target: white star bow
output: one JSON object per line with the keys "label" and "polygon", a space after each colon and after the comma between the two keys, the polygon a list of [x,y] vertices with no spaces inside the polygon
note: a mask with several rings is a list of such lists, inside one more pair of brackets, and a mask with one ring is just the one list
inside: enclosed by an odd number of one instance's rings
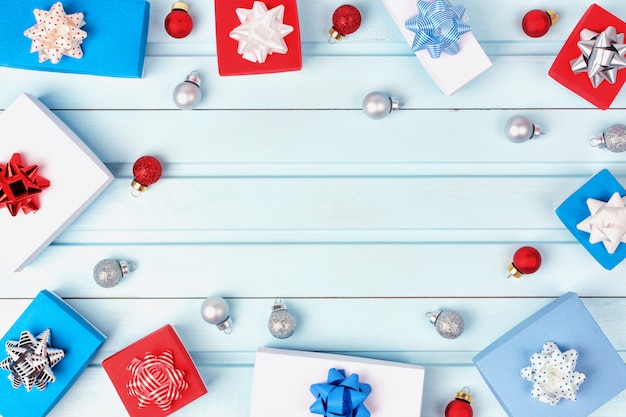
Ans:
{"label": "white star bow", "polygon": [[57,64],[64,55],[79,59],[83,57],[83,53],[80,45],[87,36],[86,32],[79,28],[85,25],[83,13],[66,14],[60,1],[51,6],[50,11],[34,9],[34,13],[37,23],[25,31],[24,35],[32,40],[30,52],[39,52],[38,58],[40,63],[50,60],[51,63]]}
{"label": "white star bow", "polygon": [[575,371],[578,357],[577,350],[571,349],[565,352],[561,352],[557,345],[553,342],[547,342],[543,345],[541,353],[534,353],[530,359],[531,365],[524,368],[520,371],[521,377],[528,381],[533,382],[533,387],[531,392],[531,396],[538,399],[542,402],[552,405],[557,405],[562,397],[571,401],[576,401],[576,393],[586,378],[585,374]]}
{"label": "white star bow", "polygon": [[267,6],[263,2],[255,1],[251,9],[237,8],[236,12],[241,24],[230,32],[230,38],[239,41],[238,48],[238,52],[245,59],[252,62],[264,63],[268,55],[275,53],[285,54],[288,49],[286,44],[283,38],[293,31],[293,27],[282,23],[284,15],[284,5],[280,5],[268,10]]}
{"label": "white star bow", "polygon": [[590,198],[586,202],[591,215],[576,225],[576,229],[590,233],[589,241],[593,244],[602,242],[609,254],[613,254],[621,242],[626,243],[626,197],[620,197],[619,193],[615,192],[607,202]]}

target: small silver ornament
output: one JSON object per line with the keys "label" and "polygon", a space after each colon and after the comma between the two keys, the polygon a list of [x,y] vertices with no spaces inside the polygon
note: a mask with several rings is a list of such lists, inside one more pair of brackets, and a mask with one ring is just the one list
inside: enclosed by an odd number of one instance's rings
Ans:
{"label": "small silver ornament", "polygon": [[184,110],[194,109],[201,101],[201,91],[199,87],[201,83],[201,81],[198,70],[194,70],[188,75],[184,81],[176,86],[173,92],[173,100],[177,107]]}
{"label": "small silver ornament", "polygon": [[463,333],[465,324],[462,316],[458,312],[450,310],[445,310],[443,311],[435,311],[427,313],[426,316],[432,324],[433,323],[439,335],[447,339],[454,339],[458,337]]}
{"label": "small silver ornament", "polygon": [[201,306],[201,314],[203,319],[210,324],[216,325],[218,329],[229,335],[232,331],[232,321],[229,315],[229,307],[226,301],[221,297],[213,296],[205,299]]}
{"label": "small silver ornament", "polygon": [[504,131],[506,137],[511,141],[515,143],[521,143],[534,138],[541,134],[543,134],[540,127],[534,124],[525,116],[516,115],[508,119],[505,124]]}
{"label": "small silver ornament", "polygon": [[285,305],[278,298],[272,308],[272,311],[268,320],[268,330],[275,338],[282,339],[286,339],[293,335],[296,330],[296,318],[292,313],[288,311]]}
{"label": "small silver ornament", "polygon": [[400,104],[397,98],[393,97],[381,92],[373,92],[366,95],[362,103],[362,108],[367,117],[374,119],[382,119],[392,112],[399,109]]}
{"label": "small silver ornament", "polygon": [[110,288],[115,286],[129,273],[136,269],[136,265],[135,263],[122,260],[105,259],[98,262],[94,267],[93,274],[94,281],[100,286],[106,288]]}
{"label": "small silver ornament", "polygon": [[621,124],[617,124],[609,127],[603,132],[590,140],[590,145],[594,147],[605,148],[612,152],[619,153],[626,151],[626,125]]}

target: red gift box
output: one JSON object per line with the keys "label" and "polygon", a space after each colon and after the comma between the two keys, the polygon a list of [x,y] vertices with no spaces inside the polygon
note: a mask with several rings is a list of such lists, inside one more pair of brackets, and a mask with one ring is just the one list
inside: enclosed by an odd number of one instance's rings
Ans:
{"label": "red gift box", "polygon": [[[103,361],[102,365],[131,417],[144,417],[167,416],[182,408],[208,392],[188,352],[171,325],[165,326],[146,336]],[[154,363],[155,356],[162,359],[165,352],[171,352],[171,357],[168,353],[164,357],[173,358],[173,367],[169,369],[171,374],[177,374],[185,382],[179,381],[178,386],[182,385],[187,387],[180,391],[180,398],[168,402],[169,408],[165,410],[157,404],[159,400],[145,404],[141,408],[139,398],[129,392],[135,387],[137,380],[133,371],[137,369],[136,364]],[[145,372],[158,380],[164,372]],[[147,382],[152,383],[153,379]]]}
{"label": "red gift box", "polygon": [[302,64],[301,42],[296,0],[269,0],[263,1],[269,11],[279,5],[284,5],[284,12],[283,23],[293,27],[293,31],[282,38],[287,46],[286,54],[276,53],[270,54],[263,63],[247,61],[238,51],[238,41],[229,37],[232,30],[242,24],[236,13],[237,8],[252,9],[255,0],[229,0],[227,1],[215,1],[216,45],[218,64],[218,71],[221,76],[261,74],[301,70]]}
{"label": "red gift box", "polygon": [[617,71],[617,76],[614,85],[604,80],[596,89],[592,85],[587,72],[576,74],[571,70],[570,61],[577,58],[581,55],[581,50],[577,47],[580,40],[580,34],[583,29],[588,29],[598,33],[602,32],[609,26],[615,27],[617,34],[626,33],[626,23],[596,4],[592,4],[583,15],[579,22],[573,30],[552,65],[548,73],[550,77],[602,110],[608,109],[626,81],[626,69]]}

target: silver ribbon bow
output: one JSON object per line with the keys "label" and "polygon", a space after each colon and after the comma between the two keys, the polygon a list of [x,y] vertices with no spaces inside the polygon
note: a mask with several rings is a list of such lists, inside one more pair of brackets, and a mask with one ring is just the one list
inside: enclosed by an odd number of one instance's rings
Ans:
{"label": "silver ribbon bow", "polygon": [[609,26],[603,31],[598,33],[588,29],[583,29],[580,34],[580,40],[578,46],[582,53],[579,57],[570,61],[571,70],[576,74],[587,72],[590,80],[595,89],[605,80],[612,84],[616,82],[617,71],[626,67],[626,58],[623,56],[626,52],[626,46],[623,33],[617,34],[615,27]]}

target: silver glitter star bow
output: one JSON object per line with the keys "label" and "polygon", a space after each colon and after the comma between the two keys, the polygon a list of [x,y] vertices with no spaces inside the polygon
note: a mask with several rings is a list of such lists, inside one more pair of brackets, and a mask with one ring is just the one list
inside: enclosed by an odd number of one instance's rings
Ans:
{"label": "silver glitter star bow", "polygon": [[30,392],[34,386],[41,390],[45,389],[47,384],[56,380],[51,368],[55,365],[64,357],[64,351],[60,349],[55,349],[50,347],[50,338],[51,330],[47,329],[35,338],[28,330],[22,331],[19,341],[7,341],[5,345],[8,357],[0,363],[0,369],[4,369],[11,372],[9,378],[12,382],[12,386],[17,389],[20,385],[24,385],[26,391]]}
{"label": "silver glitter star bow", "polygon": [[626,67],[626,58],[623,56],[626,52],[626,46],[623,33],[617,34],[615,27],[609,26],[603,31],[598,33],[588,29],[583,29],[580,34],[580,40],[578,46],[582,53],[579,57],[570,61],[571,70],[576,74],[587,72],[590,80],[595,89],[605,80],[612,84],[615,83],[617,76],[617,71]]}

